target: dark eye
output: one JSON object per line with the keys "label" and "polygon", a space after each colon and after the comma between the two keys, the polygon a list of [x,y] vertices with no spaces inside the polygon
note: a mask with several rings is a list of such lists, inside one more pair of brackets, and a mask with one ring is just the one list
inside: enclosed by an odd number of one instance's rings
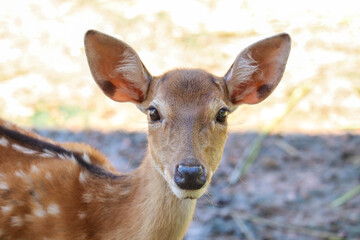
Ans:
{"label": "dark eye", "polygon": [[158,121],[160,120],[160,116],[158,111],[157,109],[153,107],[149,107],[147,110],[149,111],[149,116],[151,120],[151,121],[156,122],[154,121]]}
{"label": "dark eye", "polygon": [[221,108],[223,109],[220,109],[216,117],[216,121],[220,123],[224,123],[226,120],[227,116],[229,112],[229,110],[225,108]]}

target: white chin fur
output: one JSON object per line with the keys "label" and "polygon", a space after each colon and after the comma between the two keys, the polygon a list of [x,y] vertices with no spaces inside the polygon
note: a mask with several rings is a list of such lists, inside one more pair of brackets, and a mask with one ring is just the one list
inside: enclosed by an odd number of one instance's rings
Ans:
{"label": "white chin fur", "polygon": [[205,192],[207,188],[208,184],[207,182],[201,189],[195,190],[184,190],[172,184],[169,184],[172,191],[177,198],[182,199],[197,199],[201,197]]}

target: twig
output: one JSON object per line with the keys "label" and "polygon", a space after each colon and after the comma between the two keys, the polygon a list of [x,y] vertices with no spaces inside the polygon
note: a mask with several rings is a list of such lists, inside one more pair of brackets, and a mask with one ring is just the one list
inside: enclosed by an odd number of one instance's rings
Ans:
{"label": "twig", "polygon": [[237,225],[245,236],[246,239],[251,240],[256,240],[255,236],[254,235],[251,231],[246,225],[243,220],[240,216],[241,215],[235,214],[231,214],[232,217]]}
{"label": "twig", "polygon": [[299,154],[298,150],[288,143],[282,139],[277,139],[275,142],[275,144],[287,153],[292,157],[298,157],[299,155]]}
{"label": "twig", "polygon": [[347,202],[353,198],[357,195],[360,194],[360,185],[357,186],[346,193],[340,197],[334,200],[331,204],[332,207],[337,207]]}
{"label": "twig", "polygon": [[271,220],[263,218],[257,216],[249,215],[242,217],[241,216],[241,215],[236,213],[232,213],[232,217],[235,219],[245,219],[254,223],[264,225],[273,228],[282,229],[287,231],[291,231],[318,238],[328,239],[335,240],[341,240],[345,239],[344,237],[340,237],[339,235],[330,232],[312,229],[307,227],[303,227],[287,223],[285,224],[281,223]]}
{"label": "twig", "polygon": [[[263,142],[267,135],[269,135],[278,124],[293,110],[300,100],[304,98],[307,94],[311,92],[312,86],[312,82],[313,81],[309,80],[300,87],[293,89],[290,96],[289,101],[284,112],[275,118],[273,120],[270,124],[264,127],[257,138],[253,142],[249,148],[245,150],[243,156],[239,160],[235,168],[231,174],[228,180],[230,184],[235,184],[247,171],[253,163],[257,157],[260,150]],[[242,159],[244,159],[244,165],[243,163]]]}

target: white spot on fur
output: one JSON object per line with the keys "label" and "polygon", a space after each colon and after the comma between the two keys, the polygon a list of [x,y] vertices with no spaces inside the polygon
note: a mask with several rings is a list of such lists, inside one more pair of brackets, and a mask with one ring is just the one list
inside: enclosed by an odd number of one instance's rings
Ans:
{"label": "white spot on fur", "polygon": [[89,157],[85,152],[83,155],[83,160],[88,163],[91,163],[91,161]]}
{"label": "white spot on fur", "polygon": [[85,184],[86,182],[86,173],[82,172],[80,172],[79,177],[79,181],[80,183]]}
{"label": "white spot on fur", "polygon": [[6,182],[0,182],[0,190],[8,190],[9,188]]}
{"label": "white spot on fur", "polygon": [[84,193],[82,197],[84,202],[86,203],[90,203],[93,199],[92,194],[90,193]]}
{"label": "white spot on fur", "polygon": [[69,160],[75,163],[76,162],[77,162],[75,157],[72,153],[70,157],[69,155],[68,161]]}
{"label": "white spot on fur", "polygon": [[32,165],[31,168],[31,172],[35,174],[39,173],[40,171],[38,167],[34,165]]}
{"label": "white spot on fur", "polygon": [[79,212],[78,215],[79,220],[80,219],[84,219],[86,217],[86,213],[82,212]]}
{"label": "white spot on fur", "polygon": [[68,157],[63,154],[59,154],[58,152],[57,156],[61,159],[66,160],[67,158]]}
{"label": "white spot on fur", "polygon": [[21,170],[17,171],[15,171],[15,176],[23,178],[26,178],[28,176]]}
{"label": "white spot on fur", "polygon": [[20,227],[24,224],[23,223],[22,219],[18,216],[12,216],[10,222],[12,227]]}
{"label": "white spot on fur", "polygon": [[5,137],[1,137],[3,138],[0,138],[0,145],[4,147],[7,147],[9,143],[7,139]]}
{"label": "white spot on fur", "polygon": [[13,208],[13,205],[10,205],[6,206],[2,206],[1,209],[2,213],[3,211],[3,214],[6,214],[11,212]]}
{"label": "white spot on fur", "polygon": [[55,156],[47,153],[42,153],[38,155],[41,157],[48,158],[52,158]]}
{"label": "white spot on fur", "polygon": [[50,158],[55,157],[55,154],[47,149],[43,149],[43,153],[40,154],[41,157],[52,157]]}
{"label": "white spot on fur", "polygon": [[61,154],[57,153],[57,156],[62,159],[65,160],[69,160],[73,162],[76,162],[75,156],[73,154],[69,155],[65,154]]}
{"label": "white spot on fur", "polygon": [[37,153],[37,151],[21,146],[17,144],[12,144],[12,148],[17,151],[25,154],[31,155]]}
{"label": "white spot on fur", "polygon": [[52,174],[50,172],[46,172],[45,177],[46,179],[51,180],[52,178]]}
{"label": "white spot on fur", "polygon": [[58,215],[60,213],[59,206],[56,204],[50,204],[47,209],[47,212],[52,215]]}
{"label": "white spot on fur", "polygon": [[46,214],[46,213],[42,208],[38,208],[34,210],[34,215],[36,215],[36,216],[41,218],[45,216]]}
{"label": "white spot on fur", "polygon": [[116,189],[114,188],[115,187],[109,184],[106,184],[104,188],[104,191],[111,194],[111,193],[115,193]]}

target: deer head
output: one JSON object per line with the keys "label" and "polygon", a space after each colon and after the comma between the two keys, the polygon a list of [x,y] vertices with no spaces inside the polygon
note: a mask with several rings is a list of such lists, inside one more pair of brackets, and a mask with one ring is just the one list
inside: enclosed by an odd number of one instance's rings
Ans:
{"label": "deer head", "polygon": [[204,193],[221,159],[227,135],[227,116],[241,104],[255,104],[261,102],[271,94],[281,80],[290,50],[290,38],[288,34],[284,33],[265,39],[249,46],[239,54],[226,74],[220,78],[200,69],[178,69],[170,71],[160,76],[152,76],[146,68],[134,50],[124,42],[102,33],[91,30],[85,35],[85,50],[92,75],[96,82],[105,94],[112,99],[119,102],[133,102],[143,112],[148,115],[148,127],[149,159],[153,167],[157,169],[174,194],[181,199],[197,199]]}

